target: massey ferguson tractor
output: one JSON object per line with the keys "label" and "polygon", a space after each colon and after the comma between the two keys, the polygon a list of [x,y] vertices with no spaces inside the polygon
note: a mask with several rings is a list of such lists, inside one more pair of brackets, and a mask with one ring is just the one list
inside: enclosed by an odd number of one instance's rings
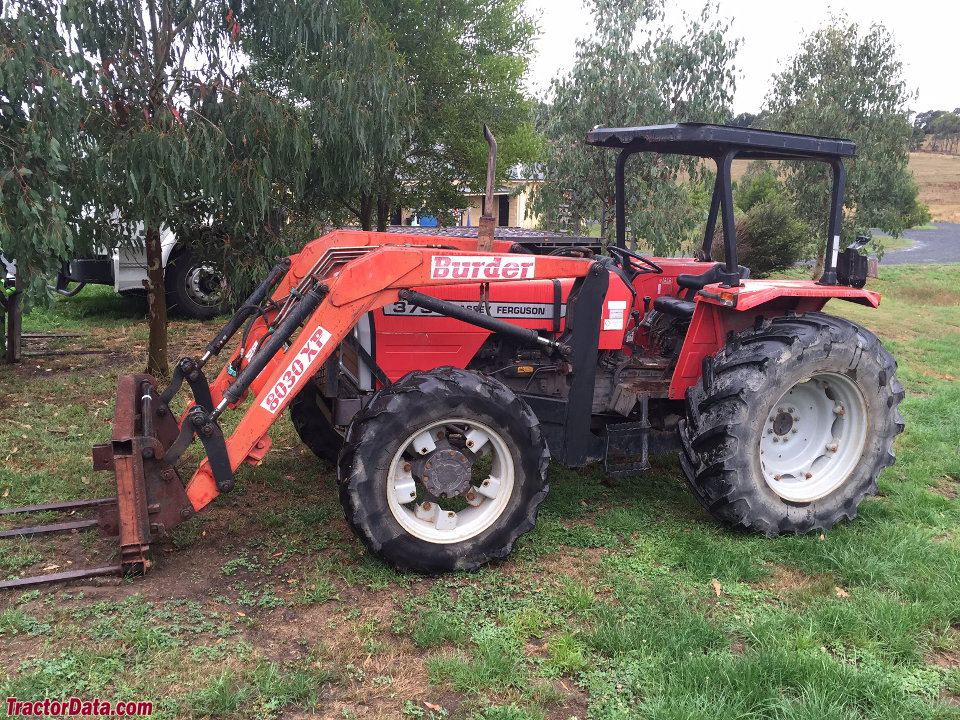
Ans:
{"label": "massey ferguson tractor", "polygon": [[[648,455],[675,449],[691,492],[710,514],[726,525],[772,535],[821,531],[855,515],[862,498],[876,492],[879,472],[894,462],[893,440],[904,426],[897,408],[905,393],[895,376],[896,363],[873,333],[845,319],[821,312],[831,298],[877,307],[880,296],[864,288],[866,259],[855,249],[838,250],[845,178],[843,159],[856,151],[850,141],[700,124],[592,130],[586,143],[617,150],[617,243],[607,247],[558,242],[517,243],[492,239],[489,218],[478,239],[347,231],[333,231],[277,265],[200,355],[180,360],[166,389],[148,374],[119,377],[112,438],[93,448],[94,469],[115,473],[117,497],[2,511],[96,510],[94,519],[3,531],[7,537],[94,527],[120,538],[119,560],[111,566],[8,581],[6,587],[120,572],[145,572],[150,566],[149,547],[234,486],[234,472],[243,464],[260,465],[271,446],[270,427],[288,410],[301,439],[317,456],[335,464],[345,518],[371,552],[399,569],[429,574],[472,569],[509,554],[517,538],[532,529],[545,495],[549,458],[572,468],[600,462],[611,475],[633,475],[649,469]],[[823,276],[817,281],[753,280],[737,260],[730,166],[735,158],[823,162],[832,169],[833,185]],[[715,161],[716,179],[701,248],[696,258],[645,257],[626,248],[624,180],[628,158],[639,152],[674,153]],[[224,368],[208,383],[207,366],[239,334]],[[197,468],[185,467],[184,452],[198,439],[206,455]],[[193,398],[179,417],[170,404],[185,383]],[[712,260],[712,244],[720,221],[724,262]],[[219,420],[229,412],[241,415],[232,433],[225,435]]]}

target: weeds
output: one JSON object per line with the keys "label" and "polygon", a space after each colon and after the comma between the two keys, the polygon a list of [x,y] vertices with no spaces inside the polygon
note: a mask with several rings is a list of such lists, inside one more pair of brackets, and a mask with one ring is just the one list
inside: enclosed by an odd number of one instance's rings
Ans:
{"label": "weeds", "polygon": [[[274,450],[263,467],[238,472],[238,490],[176,529],[156,572],[133,585],[35,590],[0,598],[0,693],[25,698],[72,696],[154,700],[156,718],[268,718],[294,716],[504,720],[651,718],[948,718],[960,699],[960,393],[960,321],[957,314],[960,267],[881,268],[882,279],[870,286],[886,294],[879,311],[833,300],[827,309],[875,329],[898,358],[907,396],[902,406],[908,429],[897,441],[897,463],[879,478],[880,496],[863,502],[857,520],[819,536],[768,539],[720,529],[680,483],[674,455],[657,456],[651,474],[608,482],[598,468],[552,469],[551,488],[535,530],[520,540],[514,555],[473,574],[426,578],[399,574],[366,553],[342,520],[329,468],[302,452],[290,423],[282,418],[271,431]],[[138,371],[142,358],[121,353],[106,367],[50,361],[39,368],[0,367],[0,384],[12,390],[2,399],[0,505],[8,506],[109,494],[109,475],[89,471],[89,445],[106,440],[116,373]],[[129,327],[140,318],[122,299],[97,294],[86,304],[61,303],[27,319],[28,329],[71,328],[126,348],[143,342],[144,334]],[[83,557],[99,552],[97,545],[8,540],[0,560],[2,575],[45,567],[65,547]],[[172,323],[173,343],[193,347],[193,335],[213,334],[194,323]]]}

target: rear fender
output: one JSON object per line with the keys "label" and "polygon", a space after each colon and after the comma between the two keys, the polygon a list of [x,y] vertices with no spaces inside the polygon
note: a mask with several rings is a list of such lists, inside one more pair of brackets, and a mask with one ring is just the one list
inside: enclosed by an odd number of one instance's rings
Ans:
{"label": "rear fender", "polygon": [[682,399],[687,389],[698,382],[702,373],[703,358],[714,355],[725,343],[729,333],[740,331],[755,323],[758,319],[820,311],[832,297],[874,307],[879,306],[880,296],[877,292],[843,286],[831,286],[819,285],[812,281],[781,281],[745,280],[740,288],[722,288],[717,284],[708,286],[697,295],[694,313],[679,356],[669,391],[670,399]]}

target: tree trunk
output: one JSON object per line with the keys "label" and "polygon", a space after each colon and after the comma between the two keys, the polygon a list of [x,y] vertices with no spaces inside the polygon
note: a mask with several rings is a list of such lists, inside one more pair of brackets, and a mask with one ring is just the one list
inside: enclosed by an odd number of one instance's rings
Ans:
{"label": "tree trunk", "polygon": [[813,271],[811,279],[814,280],[819,280],[824,271],[825,265],[825,248],[821,247],[817,252]]}
{"label": "tree trunk", "polygon": [[390,209],[388,199],[382,195],[377,197],[377,231],[386,233],[389,222]]}
{"label": "tree trunk", "polygon": [[147,293],[149,320],[149,340],[148,357],[146,373],[165,378],[169,373],[167,323],[167,312],[161,242],[159,230],[149,227],[146,234],[147,278],[144,282]]}
{"label": "tree trunk", "polygon": [[372,230],[372,219],[374,206],[373,197],[369,195],[362,195],[360,198],[360,213],[359,218],[362,231],[363,230],[368,231]]}

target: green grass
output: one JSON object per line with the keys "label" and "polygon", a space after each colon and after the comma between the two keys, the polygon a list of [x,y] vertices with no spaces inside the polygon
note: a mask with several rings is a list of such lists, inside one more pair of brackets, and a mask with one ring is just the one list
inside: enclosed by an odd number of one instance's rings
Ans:
{"label": "green grass", "polygon": [[[156,549],[157,569],[145,579],[113,585],[52,587],[0,595],[0,692],[24,699],[69,696],[151,700],[158,718],[266,718],[292,716],[498,720],[658,718],[960,718],[960,382],[960,266],[885,267],[869,287],[885,294],[879,310],[833,300],[827,307],[876,331],[899,360],[907,430],[897,440],[897,463],[880,478],[880,496],[863,502],[858,519],[821,536],[768,539],[722,529],[699,507],[683,485],[673,455],[657,456],[650,474],[608,482],[598,469],[552,469],[551,488],[535,530],[520,540],[512,557],[473,573],[434,578],[400,575],[367,554],[343,521],[330,468],[302,449],[285,417],[272,430],[274,449],[261,467],[240,470],[237,489],[179,528],[173,541]],[[110,476],[90,470],[89,445],[108,439],[115,375],[140,370],[141,357],[127,350],[146,339],[140,312],[124,299],[98,290],[26,316],[27,329],[80,331],[117,355],[32,359],[21,368],[0,367],[0,507],[109,494]],[[0,557],[0,575],[72,561],[76,567],[110,558],[114,542],[62,539],[8,543]],[[196,346],[197,324],[173,324],[173,346]]]}
{"label": "green grass", "polygon": [[[908,238],[902,237],[896,238],[882,234],[874,234],[863,250],[866,254],[884,253],[892,251],[905,249],[913,246],[914,241]],[[923,229],[921,228],[912,228],[915,229]]]}

